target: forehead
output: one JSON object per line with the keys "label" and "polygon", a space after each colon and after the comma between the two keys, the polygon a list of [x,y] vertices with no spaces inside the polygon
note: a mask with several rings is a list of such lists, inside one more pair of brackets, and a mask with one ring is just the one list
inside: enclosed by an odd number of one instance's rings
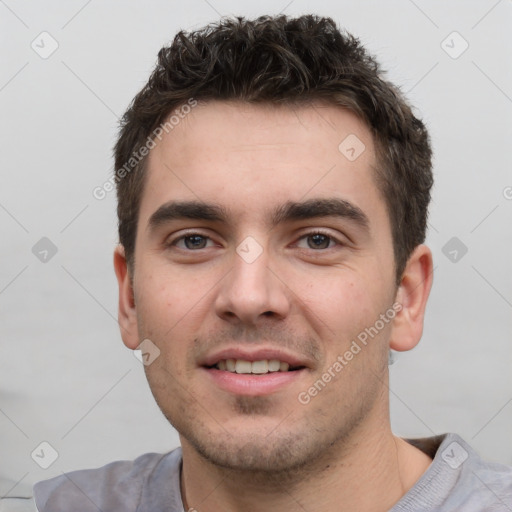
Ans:
{"label": "forehead", "polygon": [[375,152],[371,134],[365,124],[356,115],[340,107],[320,103],[297,106],[255,105],[241,102],[212,101],[195,107],[165,134],[151,151],[148,158],[146,181],[140,209],[140,220],[143,225],[160,205],[175,199],[221,203],[238,220],[251,216],[263,215],[289,201],[302,201],[312,197],[338,197],[371,209],[383,205],[379,194],[374,182]]}

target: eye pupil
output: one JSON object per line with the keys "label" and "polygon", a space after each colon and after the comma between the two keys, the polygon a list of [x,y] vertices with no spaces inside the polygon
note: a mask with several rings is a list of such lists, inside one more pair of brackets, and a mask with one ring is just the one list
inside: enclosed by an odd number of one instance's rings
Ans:
{"label": "eye pupil", "polygon": [[204,248],[206,244],[206,238],[200,235],[193,235],[185,237],[184,241],[185,245],[188,249],[193,249]]}
{"label": "eye pupil", "polygon": [[307,242],[310,247],[310,248],[319,249],[327,248],[329,245],[330,241],[330,237],[327,236],[322,234],[314,234],[316,235],[312,235],[308,238],[312,243]]}

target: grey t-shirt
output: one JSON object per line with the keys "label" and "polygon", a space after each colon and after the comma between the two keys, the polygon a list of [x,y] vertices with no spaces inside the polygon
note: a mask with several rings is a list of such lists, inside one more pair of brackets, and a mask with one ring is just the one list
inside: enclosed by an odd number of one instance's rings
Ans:
{"label": "grey t-shirt", "polygon": [[[98,469],[78,470],[52,479],[39,482],[34,486],[34,496],[39,512],[67,512],[71,510],[83,512],[178,512],[184,512],[180,489],[181,448],[178,448],[166,454],[147,453],[132,461],[117,461]],[[512,467],[485,462],[457,434],[446,434],[438,436],[407,441],[431,456],[433,461],[425,473],[389,512],[483,512],[512,512]]]}

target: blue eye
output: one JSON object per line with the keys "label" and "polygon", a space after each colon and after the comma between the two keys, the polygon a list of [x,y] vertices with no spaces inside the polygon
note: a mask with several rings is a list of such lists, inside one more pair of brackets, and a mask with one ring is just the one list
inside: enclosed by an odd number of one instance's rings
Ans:
{"label": "blue eye", "polygon": [[[177,246],[182,249],[184,248],[190,250],[204,249],[207,245],[208,241],[212,241],[207,237],[202,235],[196,234],[190,234],[192,235],[187,235],[177,239],[171,244]],[[178,245],[183,242],[182,246]]]}
{"label": "blue eye", "polygon": [[[318,251],[330,249],[341,244],[336,239],[328,234],[320,232],[312,232],[301,237],[297,243],[297,246],[302,249],[310,249]],[[174,246],[187,251],[194,251],[204,249],[215,244],[209,237],[198,233],[191,233],[182,236],[170,243],[169,246]]]}
{"label": "blue eye", "polygon": [[311,235],[307,237],[309,247],[315,249],[324,249],[329,247],[331,241],[330,237],[327,236],[322,234],[314,234],[316,235]]}
{"label": "blue eye", "polygon": [[301,241],[305,240],[307,244],[307,247],[300,247],[305,248],[317,250],[328,249],[334,245],[338,245],[334,238],[332,236],[322,233],[317,232],[315,233],[311,233],[301,237]]}

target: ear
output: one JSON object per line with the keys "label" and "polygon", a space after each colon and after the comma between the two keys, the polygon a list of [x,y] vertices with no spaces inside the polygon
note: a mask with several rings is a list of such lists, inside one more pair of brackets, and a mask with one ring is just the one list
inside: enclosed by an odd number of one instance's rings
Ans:
{"label": "ear", "polygon": [[118,283],[119,291],[118,320],[121,331],[121,335],[124,343],[127,347],[134,350],[139,346],[139,341],[136,310],[132,282],[127,265],[124,248],[122,245],[118,245],[114,251],[114,267]]}
{"label": "ear", "polygon": [[433,279],[433,268],[432,253],[426,245],[418,245],[414,250],[407,263],[397,291],[396,302],[401,305],[401,309],[394,318],[390,341],[390,348],[397,351],[406,351],[415,347],[419,341],[422,335],[425,310]]}

